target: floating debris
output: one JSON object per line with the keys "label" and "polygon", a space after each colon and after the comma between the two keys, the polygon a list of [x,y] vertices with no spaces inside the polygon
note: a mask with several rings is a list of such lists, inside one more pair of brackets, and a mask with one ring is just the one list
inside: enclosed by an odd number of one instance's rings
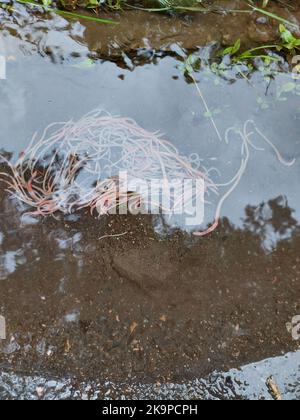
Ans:
{"label": "floating debris", "polygon": [[275,400],[280,401],[283,399],[282,396],[281,392],[277,383],[276,382],[275,378],[272,376],[271,376],[267,379],[266,384],[271,395],[274,399]]}

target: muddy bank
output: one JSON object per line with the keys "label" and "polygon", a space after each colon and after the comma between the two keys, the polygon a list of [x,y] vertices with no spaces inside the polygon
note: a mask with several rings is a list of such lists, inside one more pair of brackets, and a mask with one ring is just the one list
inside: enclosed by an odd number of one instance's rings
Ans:
{"label": "muddy bank", "polygon": [[[136,10],[128,10],[115,13],[104,13],[104,17],[111,18],[118,22],[118,25],[106,25],[82,20],[78,22],[51,14],[47,14],[48,19],[43,19],[41,15],[37,12],[18,4],[14,4],[14,10],[13,14],[0,9],[1,21],[0,26],[8,52],[11,41],[9,34],[16,34],[22,41],[22,51],[27,53],[31,51],[51,56],[55,61],[69,59],[73,56],[84,54],[86,46],[91,55],[96,57],[119,56],[140,49],[176,52],[179,47],[190,50],[194,50],[201,46],[213,43],[220,43],[227,46],[233,44],[239,37],[246,48],[278,40],[278,21],[254,12],[250,14],[246,13],[226,13],[226,10],[238,9],[245,10],[248,6],[242,1],[225,1],[216,2],[219,7],[224,9],[225,13],[198,13],[179,15],[149,13]],[[279,3],[271,3],[267,9],[299,26],[300,19],[300,9],[297,4],[293,4],[292,8],[286,7]],[[67,45],[61,42],[63,35],[66,31],[71,34],[71,40]],[[80,41],[81,48],[76,45],[76,41]]]}

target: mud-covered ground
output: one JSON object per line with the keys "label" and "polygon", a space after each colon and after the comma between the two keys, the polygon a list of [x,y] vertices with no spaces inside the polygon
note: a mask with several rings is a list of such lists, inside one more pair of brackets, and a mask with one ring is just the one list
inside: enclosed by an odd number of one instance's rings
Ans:
{"label": "mud-covered ground", "polygon": [[[107,216],[97,219],[87,212],[54,218],[33,218],[21,215],[26,211],[0,185],[0,314],[6,318],[7,338],[0,341],[0,395],[4,398],[32,397],[38,387],[55,379],[51,386],[57,390],[49,398],[76,397],[76,389],[87,397],[86,386],[93,383],[93,396],[158,397],[210,398],[216,391],[208,383],[215,384],[212,373],[221,372],[298,350],[300,341],[294,340],[287,325],[300,311],[300,242],[298,185],[299,162],[291,169],[280,169],[270,149],[262,159],[253,160],[248,176],[226,210],[220,226],[211,236],[197,239],[184,230],[168,226],[160,216]],[[119,13],[119,27],[100,26],[96,23],[72,22],[53,16],[48,19],[17,5],[15,15],[3,13],[0,28],[8,62],[8,79],[0,82],[2,94],[0,151],[17,155],[22,151],[35,130],[41,130],[52,121],[82,115],[100,102],[114,111],[137,118],[150,130],[161,129],[188,153],[195,147],[212,156],[217,147],[209,140],[206,145],[198,138],[209,138],[207,119],[196,113],[188,114],[199,102],[189,86],[175,71],[185,49],[196,51],[213,42],[229,44],[240,37],[247,47],[278,39],[278,22],[255,14],[209,14],[177,16],[149,14],[137,11]],[[254,117],[277,138],[277,144],[288,158],[299,157],[299,114],[297,110],[297,97],[276,103],[271,86],[270,108],[263,113],[257,106],[256,92],[265,92],[263,79],[253,77],[254,87],[243,80],[235,83],[224,81],[214,91],[210,84],[206,95],[214,103],[226,101],[237,110],[222,114],[226,123],[232,118]],[[225,374],[218,377],[216,398],[235,398],[230,377]],[[270,9],[296,23],[300,21],[300,12],[276,4]],[[79,63],[88,56],[97,60],[90,72]],[[220,160],[228,169],[238,156],[223,154]],[[297,375],[292,391],[286,393],[290,399],[299,395],[299,379]],[[286,367],[270,364],[268,374],[280,375]],[[291,359],[291,371],[298,372],[298,352]],[[284,73],[274,77],[279,84],[288,80],[289,75]],[[244,398],[258,396],[246,388],[239,396]],[[226,1],[228,7],[237,8],[240,1]],[[105,234],[121,234],[125,236],[101,239]],[[167,386],[165,394],[157,392],[157,386]],[[210,377],[200,386],[196,379]],[[178,138],[188,131],[188,139]],[[251,374],[244,380],[256,381]],[[101,394],[94,393],[98,386]]]}
{"label": "mud-covered ground", "polygon": [[[77,221],[58,221],[46,220],[35,225],[20,228],[20,219],[6,199],[1,201],[1,230],[3,237],[1,247],[6,263],[1,272],[1,279],[10,278],[0,283],[2,313],[6,316],[9,339],[1,344],[1,363],[3,368],[15,369],[32,373],[52,372],[56,375],[67,372],[86,379],[95,378],[95,374],[116,381],[128,378],[149,381],[178,381],[208,374],[213,370],[224,370],[253,361],[280,354],[297,348],[285,325],[299,310],[299,251],[300,237],[297,231],[287,245],[284,241],[275,251],[268,255],[262,251],[258,235],[235,229],[225,222],[218,232],[205,240],[190,242],[179,234],[167,240],[159,240],[147,220],[110,220],[109,232],[128,232],[126,238],[99,240],[99,231],[94,227],[98,221],[84,215]],[[291,223],[283,213],[272,223]]]}
{"label": "mud-covered ground", "polygon": [[[49,28],[49,21],[42,19],[37,9],[34,13],[26,14],[23,7],[14,3],[15,12],[11,16],[9,24],[4,25],[24,42],[23,52],[33,51],[52,57],[55,61],[70,58],[65,54],[69,46],[72,50],[73,58],[84,52],[82,47],[87,46],[91,55],[105,58],[109,55],[114,56],[124,53],[128,55],[132,54],[138,63],[141,58],[134,52],[140,49],[146,49],[151,57],[151,51],[174,51],[179,46],[186,49],[193,50],[211,43],[220,42],[227,46],[233,44],[239,37],[246,48],[278,40],[278,21],[256,12],[250,13],[237,13],[250,9],[243,0],[220,0],[213,3],[225,12],[216,13],[168,14],[149,13],[137,10],[131,10],[111,12],[102,11],[100,17],[109,18],[118,23],[117,25],[107,25],[81,20],[81,24],[70,21],[60,18],[53,20]],[[286,7],[280,2],[270,1],[267,10],[297,25],[300,19],[300,12],[296,1]],[[65,40],[60,34],[63,28],[71,39],[80,40],[84,30],[84,40],[78,44]],[[0,13],[5,13],[5,22],[8,18],[6,12],[0,10]],[[227,13],[226,10],[236,10],[236,13]],[[2,36],[6,37],[6,33],[2,31]]]}

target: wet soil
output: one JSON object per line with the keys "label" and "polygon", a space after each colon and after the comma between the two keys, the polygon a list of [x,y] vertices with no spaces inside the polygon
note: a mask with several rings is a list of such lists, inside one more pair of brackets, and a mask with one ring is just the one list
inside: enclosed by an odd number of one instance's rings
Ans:
{"label": "wet soil", "polygon": [[[38,375],[31,376],[13,373],[1,372],[0,377],[1,384],[0,395],[2,399],[13,399],[18,398],[34,400],[53,400],[57,399],[68,400],[95,400],[99,399],[106,400],[118,399],[149,400],[241,400],[249,399],[260,400],[272,400],[279,397],[285,400],[292,400],[299,399],[299,368],[298,364],[299,352],[296,352],[244,366],[240,369],[234,369],[224,373],[214,373],[204,378],[180,383],[140,383],[129,380],[119,383],[108,381],[101,384],[97,381],[81,382],[75,378],[49,378]],[[270,391],[267,384],[270,377],[278,390],[276,395]]]}
{"label": "wet soil", "polygon": [[[232,45],[239,37],[246,48],[250,45],[265,43],[276,40],[278,36],[278,21],[264,16],[257,12],[251,14],[243,13],[228,13],[229,10],[245,11],[250,9],[244,1],[236,0],[214,1],[214,6],[220,9],[220,13],[201,13],[176,15],[148,13],[137,11],[127,10],[116,15],[108,15],[120,24],[101,31],[101,36],[96,36],[94,30],[97,24],[92,24],[86,32],[86,39],[92,51],[102,54],[108,54],[112,52],[134,50],[142,48],[151,49],[168,50],[172,45],[177,44],[184,48],[192,50],[198,47],[212,43],[219,42],[225,45]],[[292,10],[279,3],[273,2],[267,10],[297,24],[300,20],[300,13],[297,5],[293,5]],[[108,45],[110,51],[105,51]]]}
{"label": "wet soil", "polygon": [[[56,375],[69,374],[86,379],[109,378],[115,381],[129,379],[143,381],[180,381],[207,374],[213,370],[225,370],[252,361],[277,355],[297,348],[285,325],[300,309],[300,260],[299,256],[300,236],[298,228],[287,244],[284,240],[271,254],[263,251],[259,236],[248,231],[236,229],[225,221],[217,233],[201,241],[190,241],[178,232],[165,240],[159,239],[151,227],[150,219],[126,220],[113,219],[105,221],[109,233],[128,232],[125,238],[98,240],[104,230],[97,227],[100,222],[84,214],[76,221],[43,220],[36,224],[21,226],[20,218],[12,204],[2,193],[1,208],[1,239],[2,267],[0,287],[1,299],[1,313],[5,314],[8,327],[8,340],[1,343],[1,368],[33,373],[50,372]],[[275,211],[280,210],[283,223],[290,223],[284,211],[275,205]],[[277,217],[272,223],[281,223]]]}
{"label": "wet soil", "polygon": [[[0,314],[6,318],[7,339],[0,341],[1,389],[16,375],[31,375],[26,387],[17,388],[16,398],[26,394],[29,387],[36,389],[35,376],[65,378],[79,382],[140,384],[169,383],[184,384],[217,371],[223,371],[299,349],[286,325],[296,315],[300,314],[300,207],[298,190],[299,164],[291,169],[278,169],[272,151],[267,151],[263,158],[253,161],[241,187],[224,211],[224,217],[218,230],[206,238],[196,239],[184,230],[168,225],[158,216],[129,217],[113,216],[98,219],[85,212],[64,217],[37,219],[22,216],[25,210],[0,187]],[[0,105],[2,133],[0,149],[13,155],[21,152],[34,131],[43,128],[52,121],[82,115],[101,101],[106,107],[135,118],[149,130],[161,129],[188,154],[196,149],[211,157],[219,147],[210,139],[209,122],[198,112],[189,112],[199,108],[199,98],[191,93],[193,87],[181,80],[175,70],[185,48],[197,50],[214,42],[230,43],[240,37],[247,46],[276,39],[278,23],[258,16],[212,14],[174,17],[134,12],[120,13],[120,26],[115,28],[72,22],[53,16],[48,20],[17,5],[17,12],[0,23],[11,75],[0,86],[4,100]],[[221,127],[232,119],[244,119],[254,116],[277,140],[287,157],[299,157],[299,115],[297,111],[297,97],[275,104],[275,90],[270,89],[270,108],[263,113],[257,104],[257,93],[265,92],[264,81],[255,75],[252,86],[244,80],[223,81],[215,91],[209,83],[206,92],[213,105],[224,101],[236,107],[222,114]],[[300,9],[292,11],[276,4],[271,9],[297,23],[300,19]],[[239,154],[222,150],[221,162],[229,172],[232,162],[239,164]],[[102,58],[91,72],[76,67],[84,57]],[[274,77],[280,86],[291,77],[283,72]],[[102,235],[126,233],[123,237],[100,239]],[[296,373],[299,366],[297,352],[292,361]],[[241,2],[225,2],[230,7],[238,7]],[[63,398],[63,387],[54,396]],[[208,141],[199,142],[199,132]],[[295,397],[299,389],[298,384],[293,390]],[[225,388],[217,397],[226,396]]]}
{"label": "wet soil", "polygon": [[[0,13],[6,14],[3,27],[7,28],[8,32],[2,32],[3,37],[12,32],[23,41],[27,41],[22,47],[24,52],[33,50],[45,55],[52,57],[55,61],[68,58],[62,53],[71,47],[73,57],[81,53],[83,45],[87,45],[91,55],[105,59],[110,56],[134,55],[137,61],[140,55],[134,52],[145,48],[151,57],[151,51],[173,52],[177,50],[179,46],[188,50],[193,50],[209,44],[220,43],[227,46],[233,44],[239,37],[246,48],[278,40],[278,21],[265,16],[257,12],[249,13],[227,13],[228,10],[250,10],[243,0],[222,0],[214,2],[214,5],[220,8],[220,13],[200,13],[175,15],[151,13],[135,10],[129,10],[112,13],[102,12],[102,16],[116,21],[119,25],[107,25],[81,20],[81,24],[68,25],[65,19],[57,17],[52,22],[42,19],[38,12],[27,14],[23,8],[16,4],[14,6],[15,11],[7,22],[8,18],[6,12],[0,10]],[[279,2],[270,2],[267,10],[288,20],[296,25],[300,23],[300,12],[297,4],[285,6]],[[67,30],[70,38],[78,41],[84,32],[84,39],[81,43],[81,48],[69,39],[68,43],[60,33]]]}

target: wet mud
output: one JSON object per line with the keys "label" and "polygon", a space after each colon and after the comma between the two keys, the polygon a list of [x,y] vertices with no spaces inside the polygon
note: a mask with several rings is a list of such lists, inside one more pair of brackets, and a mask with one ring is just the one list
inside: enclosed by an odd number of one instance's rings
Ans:
{"label": "wet mud", "polygon": [[[99,219],[83,211],[71,215],[42,218],[23,216],[27,209],[9,196],[4,184],[0,184],[0,314],[6,318],[7,338],[0,341],[0,398],[175,398],[271,398],[265,385],[268,376],[275,375],[287,399],[299,398],[299,343],[292,334],[288,324],[300,313],[300,209],[298,181],[300,173],[299,159],[292,168],[280,168],[272,150],[266,149],[265,155],[256,153],[240,186],[226,207],[218,230],[203,239],[194,237],[180,225],[171,225],[160,216],[104,216]],[[67,21],[57,16],[43,17],[17,5],[16,12],[10,16],[3,11],[0,27],[8,63],[8,78],[0,82],[2,135],[0,141],[0,151],[12,158],[24,150],[33,133],[53,122],[77,118],[100,104],[111,112],[132,117],[149,130],[161,130],[187,155],[195,151],[211,161],[220,163],[225,179],[231,179],[232,169],[240,165],[239,148],[217,145],[193,87],[177,70],[187,50],[200,51],[206,46],[216,43],[228,44],[240,37],[247,46],[274,40],[278,35],[278,22],[253,15],[211,14],[184,16],[153,15],[135,11],[120,13],[121,24],[116,28],[108,28],[92,23]],[[250,84],[245,80],[207,79],[205,72],[199,74],[205,94],[213,107],[223,109],[216,121],[223,131],[231,124],[253,118],[267,131],[287,158],[299,158],[299,98],[286,92],[287,101],[276,101],[278,91],[290,81],[288,66],[276,75],[267,94],[263,78],[255,73]],[[275,4],[272,10],[295,22],[299,22],[300,12]],[[210,223],[214,214],[213,206],[207,212],[206,224]],[[258,97],[266,99],[269,106],[262,111]],[[275,358],[258,366],[253,368],[253,363],[270,358]],[[87,57],[95,59],[91,68],[86,68]],[[238,7],[241,2],[233,1],[227,7]],[[120,237],[102,238],[107,235],[124,234]],[[1,163],[1,171],[8,169]]]}

